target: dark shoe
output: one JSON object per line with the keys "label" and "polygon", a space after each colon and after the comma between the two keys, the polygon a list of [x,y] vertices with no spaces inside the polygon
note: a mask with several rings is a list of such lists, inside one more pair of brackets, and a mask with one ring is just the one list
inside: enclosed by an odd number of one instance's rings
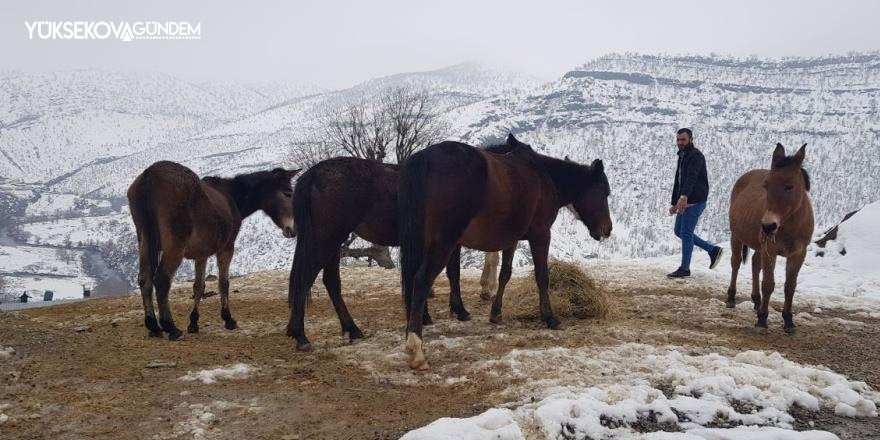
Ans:
{"label": "dark shoe", "polygon": [[672,278],[680,278],[689,277],[691,274],[689,270],[684,270],[680,268],[675,271],[671,273],[667,274],[667,277]]}
{"label": "dark shoe", "polygon": [[723,248],[716,246],[713,250],[709,252],[710,260],[710,269],[714,269],[720,261],[723,254]]}

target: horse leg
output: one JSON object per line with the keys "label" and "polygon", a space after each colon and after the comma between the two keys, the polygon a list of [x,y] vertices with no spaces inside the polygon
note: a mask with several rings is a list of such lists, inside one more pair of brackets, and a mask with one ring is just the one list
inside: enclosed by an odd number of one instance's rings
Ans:
{"label": "horse leg", "polygon": [[427,297],[433,282],[448,262],[451,254],[458,244],[451,240],[451,244],[436,244],[432,246],[427,246],[423,263],[416,272],[412,282],[413,289],[407,325],[407,335],[405,347],[406,351],[409,355],[408,363],[411,369],[425,370],[430,369],[422,348],[422,332],[424,311],[426,307]]}
{"label": "horse leg", "polygon": [[362,331],[358,328],[346,307],[341,293],[340,262],[340,251],[338,248],[336,252],[331,258],[328,263],[324,266],[322,280],[330,298],[341,324],[343,337],[347,337],[351,343],[355,340],[364,338]]}
{"label": "horse leg", "polygon": [[163,331],[167,332],[169,340],[179,340],[182,336],[182,332],[175,326],[168,299],[172,279],[183,258],[183,248],[163,247],[163,252],[155,278],[156,293],[159,312],[159,323]]}
{"label": "horse leg", "polygon": [[548,290],[549,286],[548,261],[550,239],[549,230],[547,235],[529,239],[530,248],[532,255],[535,268],[535,277],[539,292],[539,306],[541,319],[545,322],[548,328],[555,329],[559,327],[560,323],[553,313],[550,303]]}
{"label": "horse leg", "polygon": [[506,286],[511,276],[512,270],[512,260],[515,252],[516,246],[511,246],[513,247],[504,250],[502,256],[501,269],[499,274],[497,290],[492,306],[490,316],[490,323],[499,324],[502,322],[502,313],[501,315],[503,297]]}
{"label": "horse leg", "polygon": [[218,283],[220,292],[221,318],[225,321],[225,329],[232,330],[237,328],[237,322],[232,317],[229,307],[229,269],[234,250],[228,249],[217,254],[218,274]]}
{"label": "horse leg", "polygon": [[190,316],[190,322],[187,329],[188,333],[199,333],[199,327],[198,325],[199,315],[198,307],[205,290],[205,274],[207,259],[195,260],[195,279],[193,285],[193,307]]}
{"label": "horse leg", "polygon": [[784,331],[790,334],[795,332],[795,324],[793,323],[792,308],[792,303],[797,281],[797,277],[806,255],[806,248],[803,251],[791,256],[786,259],[786,278],[784,288],[785,299],[782,314],[784,322]]}
{"label": "horse leg", "polygon": [[460,267],[461,245],[455,247],[450,257],[446,267],[446,273],[449,280],[450,288],[450,295],[449,300],[450,312],[455,315],[459,321],[466,321],[470,320],[470,314],[465,308],[461,297],[460,280]]}
{"label": "horse leg", "polygon": [[767,328],[767,321],[770,298],[775,287],[774,273],[776,260],[776,256],[762,255],[762,270],[763,274],[761,286],[762,294],[761,303],[757,311],[757,321],[755,325],[757,327]]}
{"label": "horse leg", "polygon": [[483,300],[488,301],[492,299],[493,294],[496,290],[497,286],[497,279],[496,275],[498,270],[499,257],[498,252],[484,252],[484,265],[481,277],[481,291],[480,298]]}
{"label": "horse leg", "polygon": [[762,264],[762,252],[757,251],[752,254],[752,284],[751,299],[754,306],[754,310],[758,310],[761,301],[760,286],[760,279]]}
{"label": "horse leg", "polygon": [[140,288],[145,314],[145,326],[148,330],[149,337],[162,337],[162,330],[156,318],[153,302],[154,276],[150,269],[150,263],[148,259],[145,240],[142,239],[139,266],[138,284]]}
{"label": "horse leg", "polygon": [[734,308],[736,304],[735,298],[736,296],[736,285],[739,269],[742,263],[742,243],[738,240],[734,238],[731,238],[731,266],[732,270],[731,274],[730,283],[727,292],[726,308]]}

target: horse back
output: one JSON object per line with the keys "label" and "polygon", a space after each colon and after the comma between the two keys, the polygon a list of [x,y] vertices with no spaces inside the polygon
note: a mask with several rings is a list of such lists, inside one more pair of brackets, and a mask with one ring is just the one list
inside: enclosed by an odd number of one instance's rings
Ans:
{"label": "horse back", "polygon": [[[337,242],[344,239],[353,231],[360,237],[372,243],[388,246],[398,245],[397,184],[399,169],[398,165],[380,163],[376,161],[350,157],[338,157],[319,162],[304,173],[297,182],[295,193],[308,191],[308,197],[295,198],[294,203],[307,203],[305,211],[310,219],[297,219],[298,225],[309,220],[313,226],[310,230],[319,242]],[[308,233],[300,226],[303,234]]]}

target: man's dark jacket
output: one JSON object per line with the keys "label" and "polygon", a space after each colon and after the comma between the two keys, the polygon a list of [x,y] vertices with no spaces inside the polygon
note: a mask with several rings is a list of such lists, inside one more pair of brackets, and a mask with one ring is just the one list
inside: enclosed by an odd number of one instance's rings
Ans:
{"label": "man's dark jacket", "polygon": [[682,194],[688,197],[687,204],[693,204],[706,202],[708,197],[709,189],[708,179],[705,159],[702,153],[692,144],[677,153],[679,157],[675,175],[671,204],[675,205]]}

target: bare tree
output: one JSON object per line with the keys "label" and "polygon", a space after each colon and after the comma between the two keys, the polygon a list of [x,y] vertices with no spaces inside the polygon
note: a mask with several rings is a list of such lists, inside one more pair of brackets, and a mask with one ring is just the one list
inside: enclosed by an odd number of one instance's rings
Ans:
{"label": "bare tree", "polygon": [[[291,144],[290,160],[298,166],[306,167],[338,154],[383,162],[392,158],[401,164],[414,152],[438,141],[445,135],[448,128],[436,110],[435,103],[429,91],[403,86],[387,90],[371,103],[365,100],[350,103],[329,111],[320,119],[322,128],[312,141]],[[342,256],[357,258],[366,257],[383,267],[393,268],[394,264],[387,247],[374,245],[368,248],[351,248],[355,235],[342,244]]]}
{"label": "bare tree", "polygon": [[304,141],[290,142],[288,153],[288,161],[294,166],[306,169],[310,168],[319,162],[337,156],[340,151],[332,144],[330,144],[319,138],[315,137]]}
{"label": "bare tree", "polygon": [[395,154],[398,163],[402,163],[413,153],[418,150],[441,140],[446,134],[448,127],[441,118],[435,107],[434,101],[428,91],[403,87],[399,87],[389,91],[382,101],[382,106],[391,129],[393,133]]}

